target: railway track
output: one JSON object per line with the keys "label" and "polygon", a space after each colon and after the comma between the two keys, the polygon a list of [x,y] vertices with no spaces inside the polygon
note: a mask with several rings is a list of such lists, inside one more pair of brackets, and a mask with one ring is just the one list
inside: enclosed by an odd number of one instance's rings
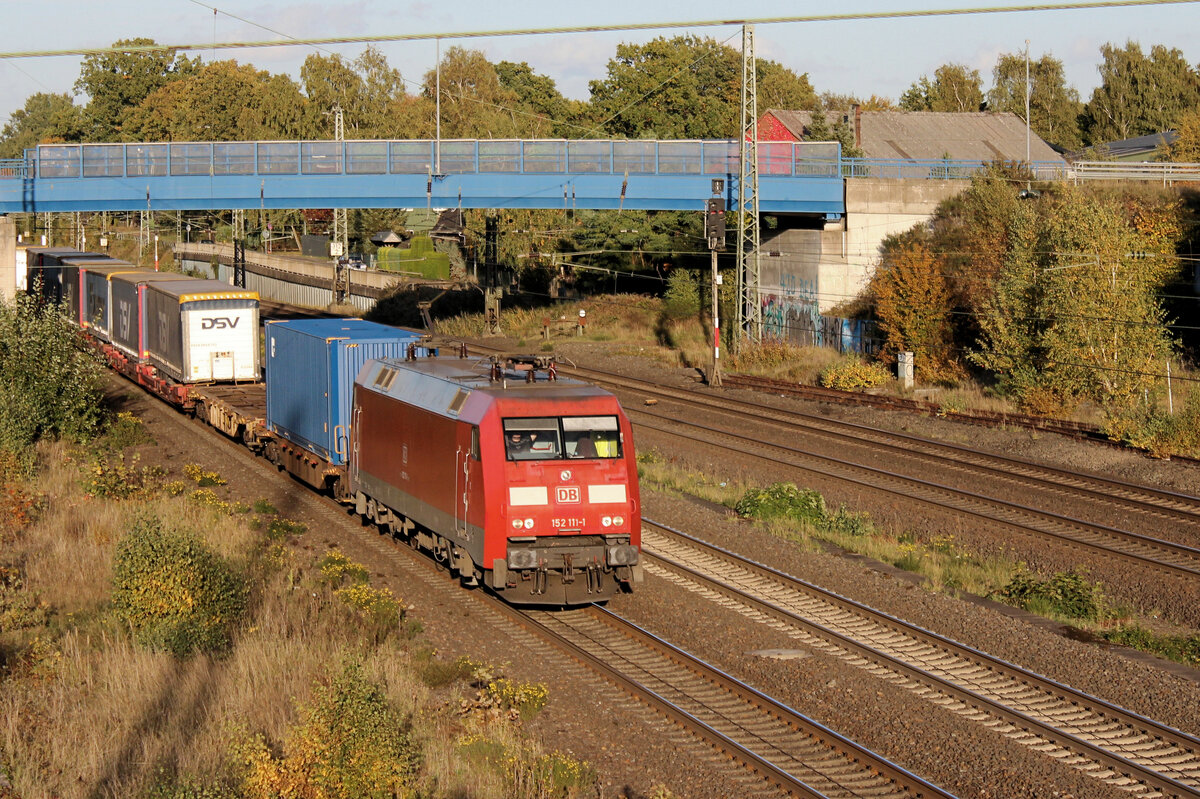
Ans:
{"label": "railway track", "polygon": [[[1026,490],[1041,489],[1045,506],[1054,507],[1065,496],[1111,508],[1119,506],[1148,519],[1147,524],[1162,528],[1162,520],[1170,521],[1173,534],[1191,530],[1192,537],[1200,536],[1200,498],[960,446],[734,399],[667,387],[648,381],[574,367],[568,371],[617,391],[635,392],[642,402],[623,403],[638,426],[716,446],[743,454],[750,448],[760,450],[756,457],[877,492],[887,493],[957,514],[965,514],[1040,539],[1046,539],[1192,582],[1200,577],[1200,549],[1184,543],[1135,532],[971,490],[869,465],[870,448],[878,447],[911,459],[913,473],[927,472],[931,461],[994,487],[995,481],[1007,481]],[[765,423],[792,433],[821,436],[837,443],[845,453],[848,444],[868,449],[856,460],[828,455],[744,432],[750,424]],[[646,407],[647,398],[657,404],[667,401],[706,411],[703,425]]]}
{"label": "railway track", "polygon": [[[682,651],[598,607],[562,613],[518,610],[489,594],[452,588],[454,600],[464,602],[464,614],[479,600],[524,629],[557,647],[564,655],[583,664],[695,737],[701,746],[715,748],[725,760],[746,767],[757,790],[754,795],[770,796],[785,795],[833,799],[864,797],[952,797],[948,793]],[[229,454],[229,462],[260,473],[263,479],[283,484],[306,512],[321,519],[328,535],[368,540],[367,546],[379,556],[419,575],[418,582],[449,584],[445,574],[436,574],[435,564],[396,540],[372,534],[346,517],[344,508],[328,498],[306,491],[267,461],[256,456],[210,426],[163,408],[160,415],[176,430],[172,439],[212,445]]]}
{"label": "railway track", "polygon": [[643,519],[643,552],[652,559],[647,570],[762,624],[785,625],[789,634],[811,647],[870,671],[875,676],[1071,766],[1107,784],[1144,797],[1200,797],[1200,739],[1161,724],[865,606],[648,519]]}
{"label": "railway track", "polygon": [[921,464],[958,471],[988,480],[1002,480],[1022,487],[1064,496],[1074,496],[1111,508],[1122,507],[1148,516],[1156,521],[1169,520],[1183,523],[1200,531],[1200,497],[1115,479],[1105,476],[1063,468],[900,432],[886,430],[809,413],[743,401],[723,394],[692,392],[594,370],[574,369],[578,374],[592,381],[618,389],[624,389],[659,400],[668,400],[742,421],[761,423],[765,421],[789,431],[822,438],[839,446],[849,445],[897,455]]}
{"label": "railway track", "polygon": [[523,615],[543,635],[572,652],[574,656],[655,707],[677,723],[791,796],[837,799],[856,797],[950,797],[947,793],[786,706],[599,606],[566,612],[518,611],[503,605],[504,612]]}
{"label": "railway track", "polygon": [[759,458],[769,462],[840,480],[871,491],[887,493],[958,514],[966,514],[1032,536],[1051,539],[1066,545],[1120,559],[1161,573],[1192,580],[1200,579],[1200,549],[1095,523],[886,470],[721,428],[710,423],[702,424],[683,421],[670,415],[627,406],[629,414],[654,419],[659,423],[641,421],[639,426]]}

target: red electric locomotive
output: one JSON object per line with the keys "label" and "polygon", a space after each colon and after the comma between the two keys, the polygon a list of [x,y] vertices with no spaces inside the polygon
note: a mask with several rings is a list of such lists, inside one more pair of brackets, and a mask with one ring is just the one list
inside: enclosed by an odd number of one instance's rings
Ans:
{"label": "red electric locomotive", "polygon": [[533,356],[518,359],[469,361],[444,359],[369,361],[355,383],[349,459],[349,488],[359,514],[431,552],[469,584],[484,582],[513,603],[563,606],[605,601],[623,586],[640,581],[640,502],[631,426],[614,395],[583,382],[556,379],[552,362]]}

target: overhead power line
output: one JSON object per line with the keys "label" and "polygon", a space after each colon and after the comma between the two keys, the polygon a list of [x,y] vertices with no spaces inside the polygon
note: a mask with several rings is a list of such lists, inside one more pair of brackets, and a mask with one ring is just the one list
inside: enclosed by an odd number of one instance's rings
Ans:
{"label": "overhead power line", "polygon": [[705,20],[680,20],[659,22],[502,29],[471,31],[365,35],[361,36],[300,38],[274,40],[136,45],[114,47],[0,52],[0,59],[103,55],[118,53],[262,48],[266,47],[334,45],[538,35],[611,32],[793,23],[835,22],[939,17],[1007,13],[1085,10],[1192,4],[1200,0],[1108,0],[1100,2],[1041,3],[1032,5],[1008,5],[937,9],[926,9]]}

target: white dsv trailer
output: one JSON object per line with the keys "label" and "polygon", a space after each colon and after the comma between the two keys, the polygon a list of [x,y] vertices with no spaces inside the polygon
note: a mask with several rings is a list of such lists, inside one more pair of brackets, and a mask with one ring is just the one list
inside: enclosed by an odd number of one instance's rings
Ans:
{"label": "white dsv trailer", "polygon": [[151,363],[163,373],[180,382],[187,383],[253,381],[260,377],[259,346],[259,304],[257,292],[233,288],[223,282],[212,280],[186,280],[146,284],[145,299],[146,354]]}

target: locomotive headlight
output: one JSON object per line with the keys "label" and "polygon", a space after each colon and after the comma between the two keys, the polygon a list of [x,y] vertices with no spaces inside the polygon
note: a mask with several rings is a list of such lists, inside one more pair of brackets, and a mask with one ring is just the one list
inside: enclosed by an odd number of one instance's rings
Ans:
{"label": "locomotive headlight", "polygon": [[607,564],[611,566],[619,566],[632,565],[638,562],[638,551],[636,547],[628,544],[612,546],[607,547]]}
{"label": "locomotive headlight", "polygon": [[515,517],[512,521],[512,527],[515,529],[523,529],[524,525],[524,521]]}
{"label": "locomotive headlight", "polygon": [[529,569],[536,568],[538,564],[538,554],[536,550],[520,548],[522,549],[513,549],[508,552],[507,563],[509,570]]}
{"label": "locomotive headlight", "polygon": [[524,525],[525,529],[530,530],[534,527],[534,520],[531,518],[526,518],[524,521]]}
{"label": "locomotive headlight", "polygon": [[622,516],[617,515],[617,516],[612,517],[612,525],[619,526],[623,524],[624,520]]}
{"label": "locomotive headlight", "polygon": [[613,522],[612,518],[609,516],[603,516],[601,520],[602,526],[606,528],[611,526]]}

